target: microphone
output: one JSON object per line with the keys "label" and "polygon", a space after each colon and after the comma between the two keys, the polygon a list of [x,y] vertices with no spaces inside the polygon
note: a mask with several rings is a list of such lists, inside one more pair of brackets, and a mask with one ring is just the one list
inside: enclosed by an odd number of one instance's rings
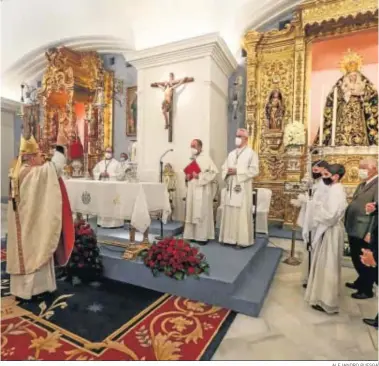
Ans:
{"label": "microphone", "polygon": [[175,150],[171,149],[168,149],[170,150],[165,151],[161,157],[160,158],[160,162],[162,162],[162,160],[169,152],[173,152]]}

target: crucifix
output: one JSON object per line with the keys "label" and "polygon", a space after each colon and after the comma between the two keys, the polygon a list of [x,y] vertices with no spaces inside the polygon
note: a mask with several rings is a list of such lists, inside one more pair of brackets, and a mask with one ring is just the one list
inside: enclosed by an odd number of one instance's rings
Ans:
{"label": "crucifix", "polygon": [[161,107],[162,113],[164,117],[165,123],[165,129],[167,129],[169,134],[168,141],[172,143],[173,137],[173,123],[172,119],[174,90],[178,87],[186,83],[193,82],[194,78],[190,77],[186,77],[181,79],[175,80],[174,74],[170,72],[169,76],[169,80],[164,82],[156,82],[151,84],[151,87],[156,88],[160,88],[164,93],[164,99]]}

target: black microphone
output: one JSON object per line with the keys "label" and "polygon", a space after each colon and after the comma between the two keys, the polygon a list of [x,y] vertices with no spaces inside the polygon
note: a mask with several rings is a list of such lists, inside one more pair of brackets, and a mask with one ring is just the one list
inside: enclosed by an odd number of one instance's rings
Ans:
{"label": "black microphone", "polygon": [[161,163],[162,161],[162,160],[164,157],[165,156],[170,152],[171,152],[175,151],[172,149],[168,149],[170,150],[165,151],[161,157],[160,160]]}

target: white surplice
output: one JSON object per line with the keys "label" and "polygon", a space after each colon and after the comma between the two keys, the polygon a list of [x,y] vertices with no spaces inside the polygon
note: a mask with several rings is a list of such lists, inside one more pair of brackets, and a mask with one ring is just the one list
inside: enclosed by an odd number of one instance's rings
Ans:
{"label": "white surplice", "polygon": [[[241,149],[239,148],[231,152],[222,167],[222,177],[227,186],[224,197],[220,229],[219,242],[246,247],[254,244],[252,206],[252,179],[259,174],[259,165],[258,154],[247,146]],[[228,176],[228,168],[234,168],[237,170],[236,175]]]}
{"label": "white surplice", "polygon": [[214,186],[213,182],[218,172],[218,170],[211,158],[202,151],[195,159],[200,168],[199,179],[193,179],[189,181],[187,187],[185,227],[183,237],[183,239],[200,241],[204,242],[215,238],[214,227],[214,214],[213,210]]}
{"label": "white surplice", "polygon": [[[301,271],[302,281],[305,285],[308,279],[309,265],[309,254],[307,249],[307,245],[309,241],[309,233],[311,233],[311,240],[313,240],[315,233],[315,229],[316,225],[309,201],[308,197],[305,195],[305,200],[301,201],[301,207],[297,221],[297,225],[302,228],[302,237],[305,245],[304,246],[303,259],[301,266]],[[323,201],[328,193],[329,187],[324,184],[322,178],[315,181],[312,187],[313,194],[312,199],[314,201]],[[312,257],[312,251],[311,254]]]}
{"label": "white surplice", "polygon": [[328,194],[320,201],[313,200],[311,204],[312,206],[312,212],[316,225],[314,237],[312,241],[312,259],[310,272],[305,296],[305,300],[311,305],[319,305],[328,313],[335,313],[339,311],[339,300],[341,281],[341,267],[343,255],[344,241],[344,227],[343,220],[347,204],[346,194],[343,186],[340,182],[327,188]]}
{"label": "white surplice", "polygon": [[120,161],[120,165],[123,172],[124,172],[124,176],[123,179],[127,178],[126,177],[126,172],[131,169],[131,164],[130,160],[126,160],[124,161]]}
{"label": "white surplice", "polygon": [[[105,159],[101,161],[94,167],[93,171],[93,175],[95,180],[99,180],[120,181],[124,179],[125,173],[123,170],[121,164],[115,159],[113,158],[109,160]],[[116,219],[112,218],[98,217],[97,224],[104,228],[116,228],[120,227],[124,225],[124,220]],[[109,177],[107,178],[100,177],[102,173],[108,173]]]}

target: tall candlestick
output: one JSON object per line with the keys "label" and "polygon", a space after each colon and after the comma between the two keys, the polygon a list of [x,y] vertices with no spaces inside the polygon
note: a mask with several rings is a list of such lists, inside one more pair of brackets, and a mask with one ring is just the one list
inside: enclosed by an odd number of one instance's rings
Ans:
{"label": "tall candlestick", "polygon": [[319,146],[323,146],[323,142],[324,126],[324,85],[322,86],[321,99],[321,104],[320,121],[320,125],[319,142]]}
{"label": "tall candlestick", "polygon": [[332,140],[331,145],[334,146],[335,146],[336,128],[337,113],[338,95],[338,90],[336,86],[334,89],[333,109],[332,128]]}
{"label": "tall candlestick", "polygon": [[312,102],[311,95],[311,88],[309,91],[308,109],[308,119],[307,123],[308,139],[308,146],[311,146],[312,141],[311,140],[311,100]]}

